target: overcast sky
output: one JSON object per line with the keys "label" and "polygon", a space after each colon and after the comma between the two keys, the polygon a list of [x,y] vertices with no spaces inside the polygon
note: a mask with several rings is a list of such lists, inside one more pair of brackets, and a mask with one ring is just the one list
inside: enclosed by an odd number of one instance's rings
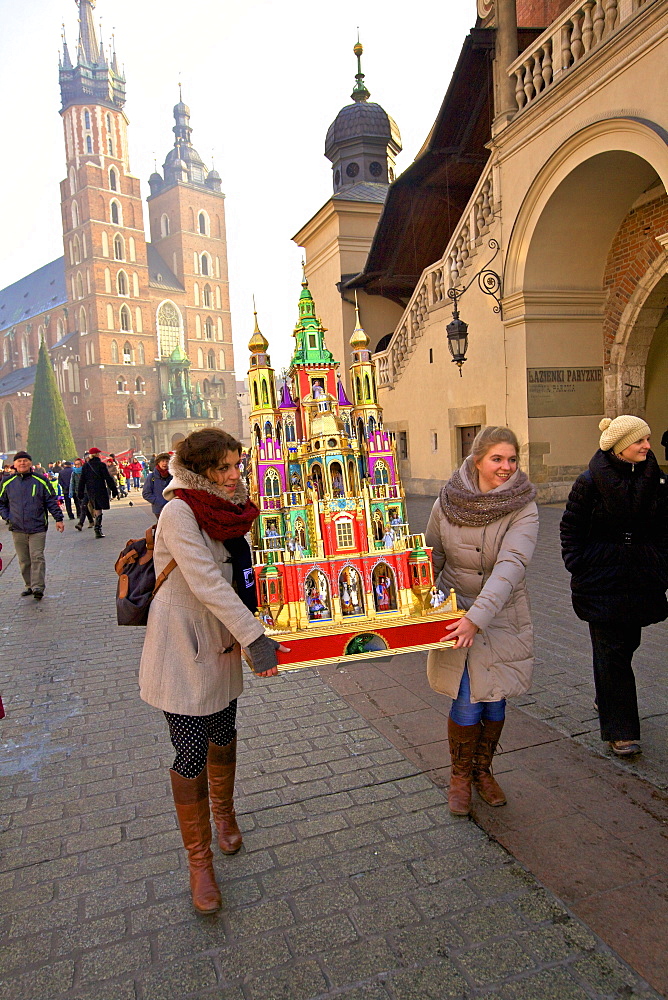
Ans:
{"label": "overcast sky", "polygon": [[[270,341],[277,370],[289,360],[301,278],[301,252],[290,239],[332,193],[331,166],[323,152],[326,129],[350,97],[357,65],[352,50],[359,27],[364,50],[363,68],[371,95],[397,121],[404,146],[397,163],[398,173],[407,168],[423,143],[439,109],[463,41],[476,16],[475,0],[424,0],[419,4],[396,0],[359,0],[353,5],[312,0],[208,0],[190,5],[179,0],[97,0],[95,15],[107,45],[114,29],[118,56],[126,71],[131,168],[140,179],[145,200],[155,157],[160,167],[173,143],[173,111],[181,78],[184,101],[190,106],[193,144],[209,167],[214,156],[226,195],[231,301],[237,375],[243,377],[247,369],[247,343],[252,331],[252,294],[256,298],[261,328]],[[5,134],[0,161],[1,228],[0,289],[63,253],[58,184],[65,174],[58,80],[58,54],[63,21],[73,58],[78,30],[75,0],[0,0],[0,80],[5,109]]]}

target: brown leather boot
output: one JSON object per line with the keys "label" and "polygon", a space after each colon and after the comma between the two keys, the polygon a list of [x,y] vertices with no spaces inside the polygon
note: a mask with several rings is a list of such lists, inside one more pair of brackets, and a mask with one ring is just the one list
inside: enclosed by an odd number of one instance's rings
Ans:
{"label": "brown leather boot", "polygon": [[228,856],[237,853],[242,845],[242,835],[237,824],[233,802],[236,762],[236,750],[237,744],[236,737],[232,743],[223,748],[209,741],[207,768],[208,772],[209,792],[214,820],[218,834],[218,841],[221,851]]}
{"label": "brown leather boot", "polygon": [[497,807],[506,804],[506,797],[502,789],[493,776],[491,768],[493,758],[504,724],[503,720],[499,722],[482,720],[482,730],[475,753],[473,773],[473,784],[481,798],[490,805]]}
{"label": "brown leather boot", "polygon": [[467,726],[461,726],[448,717],[448,733],[451,761],[451,774],[448,795],[448,805],[452,814],[458,816],[466,816],[470,813],[471,797],[471,787],[473,768],[473,761],[481,730],[480,723]]}
{"label": "brown leather boot", "polygon": [[191,892],[193,905],[200,913],[212,913],[220,908],[222,900],[216,881],[212,861],[210,811],[209,806],[207,773],[205,768],[196,779],[187,779],[170,769],[170,774],[173,794],[179,825],[184,845],[188,853]]}

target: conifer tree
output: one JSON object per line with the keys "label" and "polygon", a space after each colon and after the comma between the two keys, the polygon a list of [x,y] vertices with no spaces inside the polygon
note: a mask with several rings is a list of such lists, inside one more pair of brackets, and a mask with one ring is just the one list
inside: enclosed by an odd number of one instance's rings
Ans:
{"label": "conifer tree", "polygon": [[27,448],[35,463],[40,462],[44,465],[48,462],[74,458],[76,454],[76,447],[44,339],[41,340],[35,378]]}

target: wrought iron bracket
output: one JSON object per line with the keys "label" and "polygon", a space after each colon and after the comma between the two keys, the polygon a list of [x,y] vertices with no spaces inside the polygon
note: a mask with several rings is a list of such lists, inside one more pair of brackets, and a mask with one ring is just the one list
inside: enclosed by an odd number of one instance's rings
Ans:
{"label": "wrought iron bracket", "polygon": [[490,267],[500,250],[500,245],[496,239],[491,238],[488,243],[489,249],[494,251],[493,255],[484,267],[474,275],[463,289],[452,287],[448,289],[447,294],[453,302],[456,311],[458,302],[468,290],[476,280],[480,289],[483,293],[494,298],[496,304],[493,308],[493,313],[501,315],[502,309],[501,303],[502,287],[502,280],[500,275]]}

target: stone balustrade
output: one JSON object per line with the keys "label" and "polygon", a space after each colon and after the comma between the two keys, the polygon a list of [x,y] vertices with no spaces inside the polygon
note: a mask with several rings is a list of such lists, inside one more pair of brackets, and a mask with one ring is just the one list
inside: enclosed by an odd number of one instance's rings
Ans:
{"label": "stone balustrade", "polygon": [[492,168],[488,165],[478,182],[441,261],[425,270],[401,319],[386,350],[374,356],[377,368],[378,385],[387,387],[392,385],[411,355],[423,331],[430,310],[447,300],[448,289],[461,285],[485,240],[494,219],[496,201]]}
{"label": "stone balustrade", "polygon": [[554,86],[563,75],[608,39],[624,23],[634,16],[640,8],[649,4],[652,0],[577,0],[542,33],[518,58],[508,69],[509,76],[515,80],[515,91],[518,111],[524,109],[533,102],[543,93]]}

